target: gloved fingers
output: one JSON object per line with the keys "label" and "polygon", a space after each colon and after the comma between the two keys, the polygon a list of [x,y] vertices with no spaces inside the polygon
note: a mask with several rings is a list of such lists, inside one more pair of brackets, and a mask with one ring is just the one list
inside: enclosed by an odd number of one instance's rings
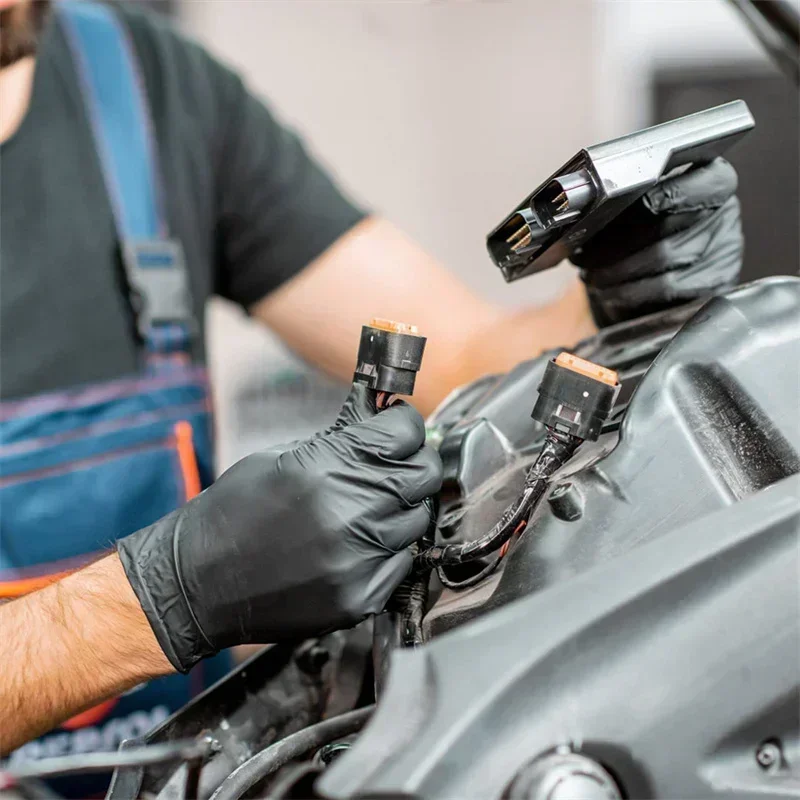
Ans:
{"label": "gloved fingers", "polygon": [[405,465],[411,465],[416,471],[416,480],[409,485],[404,495],[405,499],[411,504],[415,505],[436,494],[441,490],[443,479],[443,464],[438,451],[428,445],[424,445],[418,452],[405,461]]}
{"label": "gloved fingers", "polygon": [[381,485],[387,488],[402,501],[405,506],[416,506],[423,500],[436,494],[441,488],[443,477],[443,466],[438,452],[429,446],[425,445],[419,450],[401,462],[394,462],[386,475],[380,481]]}
{"label": "gloved fingers", "polygon": [[380,562],[380,566],[373,573],[363,590],[363,599],[364,615],[380,613],[385,607],[389,598],[410,572],[413,562],[413,555],[407,548]]}
{"label": "gloved fingers", "polygon": [[640,284],[618,287],[612,293],[608,290],[590,291],[590,304],[601,310],[597,315],[599,324],[605,326],[612,325],[629,320],[634,316],[638,317],[666,310],[682,304],[708,297],[722,290],[733,287],[735,283],[720,286],[713,290],[703,285],[693,288],[681,273],[666,273],[662,275],[643,280]]}
{"label": "gloved fingers", "polygon": [[590,302],[596,316],[601,316],[600,324],[608,325],[630,319],[633,314],[640,315],[651,313],[702,297],[711,295],[734,286],[737,282],[744,244],[737,216],[725,218],[724,225],[718,226],[706,254],[692,265],[680,270],[671,270],[625,283],[607,287],[587,286]]}
{"label": "gloved fingers", "polygon": [[581,279],[588,285],[602,289],[620,285],[669,270],[681,269],[696,261],[706,249],[710,240],[711,232],[699,227],[687,231],[683,231],[672,236],[658,239],[653,243],[611,264],[581,270]]}
{"label": "gloved fingers", "polygon": [[333,435],[331,439],[336,438],[339,442],[372,452],[380,458],[388,460],[404,460],[421,448],[425,440],[425,429],[424,420],[417,410],[403,401],[397,401],[390,407],[368,420],[353,424]]}
{"label": "gloved fingers", "polygon": [[334,424],[326,430],[325,434],[342,429],[352,424],[362,422],[373,417],[378,413],[375,392],[362,383],[354,382],[351,387],[341,410]]}
{"label": "gloved fingers", "polygon": [[738,186],[738,176],[732,165],[722,158],[717,158],[708,163],[692,166],[682,173],[665,180],[649,191],[644,197],[644,205],[654,214],[676,214],[720,208],[735,194]]}
{"label": "gloved fingers", "polygon": [[[735,245],[743,249],[743,238],[740,230],[736,231],[740,215],[738,197],[730,197],[722,209],[700,220],[691,228],[657,240],[648,246],[606,266],[582,269],[581,276],[585,283],[599,289],[614,287],[670,271],[680,271],[695,263],[715,247],[715,243],[725,243],[726,247]],[[740,264],[741,260],[731,259],[730,264]]]}
{"label": "gloved fingers", "polygon": [[626,209],[586,243],[582,249],[571,256],[571,260],[576,266],[592,272],[604,269],[683,231],[692,230],[705,219],[709,218],[734,195],[738,180],[734,168],[721,158],[710,163],[694,166],[685,172],[668,179],[652,189],[642,198]]}
{"label": "gloved fingers", "polygon": [[407,508],[393,516],[391,525],[381,532],[381,544],[386,548],[394,552],[398,552],[405,549],[422,538],[428,529],[430,522],[430,511],[425,503],[421,502],[415,506]]}
{"label": "gloved fingers", "polygon": [[616,264],[622,260],[666,238],[690,229],[704,218],[713,216],[713,210],[659,215],[654,215],[645,207],[643,200],[639,200],[623,212],[588,241],[582,248],[571,255],[570,260],[577,266],[588,271],[594,272]]}

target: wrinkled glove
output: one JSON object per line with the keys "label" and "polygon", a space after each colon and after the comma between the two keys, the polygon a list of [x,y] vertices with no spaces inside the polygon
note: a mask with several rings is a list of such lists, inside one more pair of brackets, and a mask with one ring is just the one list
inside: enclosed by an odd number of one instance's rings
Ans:
{"label": "wrinkled glove", "polygon": [[354,386],[344,410],[354,422],[303,442],[250,455],[229,469],[215,484],[176,512],[119,542],[118,551],[129,580],[167,657],[178,670],[186,671],[200,659],[235,644],[302,638],[353,626],[371,613],[378,613],[412,566],[412,556],[407,547],[425,533],[430,515],[422,501],[440,489],[443,469],[437,453],[424,445],[425,431],[421,415],[403,402],[377,413],[364,386]]}
{"label": "wrinkled glove", "polygon": [[377,407],[377,393],[359,381],[353,384],[334,424],[319,435],[326,435],[355,423],[362,422],[372,417],[381,410]]}
{"label": "wrinkled glove", "polygon": [[736,284],[742,266],[744,243],[741,225],[739,201],[736,196],[737,176],[733,167],[721,157],[664,181],[647,193],[589,241],[571,260],[580,268],[580,275],[585,284],[595,322],[602,327],[714,294]]}

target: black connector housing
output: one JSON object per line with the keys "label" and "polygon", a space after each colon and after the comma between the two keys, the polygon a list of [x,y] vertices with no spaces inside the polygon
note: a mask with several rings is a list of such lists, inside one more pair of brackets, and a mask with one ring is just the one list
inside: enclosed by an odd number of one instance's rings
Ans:
{"label": "black connector housing", "polygon": [[373,321],[371,325],[364,325],[362,329],[354,381],[363,383],[375,390],[391,394],[412,395],[414,390],[416,375],[421,367],[427,337],[417,335],[415,327],[403,324],[379,321]]}
{"label": "black connector housing", "polygon": [[487,246],[491,259],[509,282],[554,266],[579,249],[627,208],[678,168],[709,162],[725,151],[754,127],[754,120],[745,102],[738,100],[714,108],[705,110],[581,150],[524,199],[487,237]]}
{"label": "black connector housing", "polygon": [[605,423],[609,417],[620,388],[616,373],[565,353],[548,362],[538,390],[539,395],[531,416],[537,421],[557,431],[575,436],[583,440],[597,440]]}

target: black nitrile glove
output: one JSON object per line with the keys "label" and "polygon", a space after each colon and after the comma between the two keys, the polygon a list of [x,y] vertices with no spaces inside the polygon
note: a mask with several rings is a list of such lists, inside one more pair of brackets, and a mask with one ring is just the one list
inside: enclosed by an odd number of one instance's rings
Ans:
{"label": "black nitrile glove", "polygon": [[347,397],[334,424],[320,435],[326,435],[355,423],[362,422],[372,417],[381,410],[377,408],[377,393],[373,390],[369,389],[366,384],[355,382],[351,387]]}
{"label": "black nitrile glove", "polygon": [[443,469],[437,453],[424,445],[425,427],[420,414],[404,402],[377,413],[364,386],[354,387],[345,410],[352,423],[306,441],[251,455],[234,465],[215,484],[178,511],[117,543],[121,562],[165,654],[176,668],[184,672],[200,659],[235,644],[302,638],[353,626],[369,614],[379,612],[413,564],[408,547],[425,533],[430,517],[423,500],[440,489]]}
{"label": "black nitrile glove", "polygon": [[737,176],[733,167],[721,157],[664,181],[652,189],[590,240],[571,259],[581,270],[595,321],[601,327],[688,302],[729,288],[736,284],[742,266],[744,243],[737,195]]}

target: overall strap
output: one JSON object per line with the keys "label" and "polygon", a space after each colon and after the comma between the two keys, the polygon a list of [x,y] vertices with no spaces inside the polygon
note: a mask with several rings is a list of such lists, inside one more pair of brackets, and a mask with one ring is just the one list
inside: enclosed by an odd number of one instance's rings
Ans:
{"label": "overall strap", "polygon": [[192,334],[196,330],[181,242],[170,238],[153,126],[144,86],[128,34],[114,11],[108,5],[82,0],[60,0],[56,6],[72,52],[115,220],[123,263],[140,334],[145,344],[145,361],[148,367],[159,370],[189,359]]}

